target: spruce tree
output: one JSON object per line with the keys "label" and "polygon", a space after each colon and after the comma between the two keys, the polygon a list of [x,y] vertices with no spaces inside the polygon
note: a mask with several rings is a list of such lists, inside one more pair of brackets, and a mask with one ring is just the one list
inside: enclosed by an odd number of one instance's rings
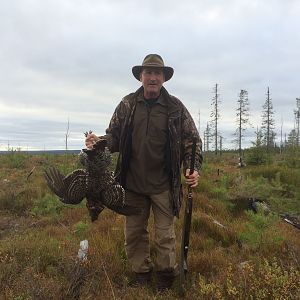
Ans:
{"label": "spruce tree", "polygon": [[268,86],[266,97],[267,95],[266,100],[263,106],[262,119],[262,124],[261,129],[262,131],[264,144],[266,147],[267,152],[269,153],[270,149],[270,148],[274,146],[275,138],[276,134],[274,130],[275,128],[274,112],[273,107],[272,100],[270,96],[270,91]]}
{"label": "spruce tree", "polygon": [[246,125],[250,125],[249,120],[249,107],[248,92],[245,90],[241,90],[238,97],[236,113],[236,120],[237,126],[235,134],[236,138],[234,141],[235,141],[238,146],[239,156],[240,162],[242,166],[242,160],[242,141],[244,136],[244,132],[246,129]]}

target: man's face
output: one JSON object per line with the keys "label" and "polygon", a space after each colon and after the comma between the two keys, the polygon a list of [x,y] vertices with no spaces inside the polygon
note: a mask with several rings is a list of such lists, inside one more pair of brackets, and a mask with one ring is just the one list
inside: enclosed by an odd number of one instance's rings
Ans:
{"label": "man's face", "polygon": [[140,75],[140,79],[144,88],[144,97],[147,99],[153,98],[157,98],[160,94],[160,91],[163,84],[165,80],[164,71],[163,73],[163,68],[159,68],[155,67],[151,68],[152,67],[146,67],[145,69],[144,67]]}

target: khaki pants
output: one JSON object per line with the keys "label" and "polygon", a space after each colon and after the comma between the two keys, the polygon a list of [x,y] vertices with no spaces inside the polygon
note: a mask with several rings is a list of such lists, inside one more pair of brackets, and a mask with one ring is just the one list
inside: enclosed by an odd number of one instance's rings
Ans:
{"label": "khaki pants", "polygon": [[128,260],[131,265],[134,272],[141,273],[150,271],[153,267],[150,256],[149,236],[148,227],[148,222],[151,206],[153,211],[154,221],[156,254],[156,263],[157,271],[166,270],[173,270],[176,268],[175,245],[174,217],[172,211],[172,207],[168,191],[156,195],[146,196],[128,191],[126,191],[126,204],[141,207],[143,211],[141,215],[127,216],[125,220],[125,248]]}

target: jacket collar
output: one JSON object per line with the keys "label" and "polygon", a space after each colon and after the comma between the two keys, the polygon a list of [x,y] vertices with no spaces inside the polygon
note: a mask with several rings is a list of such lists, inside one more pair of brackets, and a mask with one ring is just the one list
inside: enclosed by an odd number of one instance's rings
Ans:
{"label": "jacket collar", "polygon": [[178,111],[180,108],[177,101],[175,101],[175,98],[170,95],[167,90],[163,87],[162,86],[161,93],[166,100],[168,108],[169,115],[173,113]]}
{"label": "jacket collar", "polygon": [[[157,103],[163,106],[167,106],[167,102],[165,98],[162,94],[163,93],[161,93],[158,98],[156,102]],[[141,93],[138,94],[137,98],[137,102],[145,102],[148,100],[144,98],[143,94],[143,90],[142,89]]]}
{"label": "jacket collar", "polygon": [[[178,111],[180,108],[177,101],[170,95],[164,86],[163,85],[161,89],[161,93],[160,97],[162,97],[164,102],[168,109],[168,113],[171,114]],[[134,94],[134,99],[135,97],[136,101],[139,101],[140,96],[143,101],[144,97],[143,99],[143,93],[144,89],[142,85]]]}

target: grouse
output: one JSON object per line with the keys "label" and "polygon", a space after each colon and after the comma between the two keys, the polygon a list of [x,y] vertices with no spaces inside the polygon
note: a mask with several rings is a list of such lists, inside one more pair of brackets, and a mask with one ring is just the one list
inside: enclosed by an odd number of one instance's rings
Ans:
{"label": "grouse", "polygon": [[98,217],[102,210],[106,207],[122,215],[132,215],[141,213],[141,209],[136,207],[125,204],[125,192],[122,186],[118,184],[114,177],[113,173],[107,169],[111,162],[111,154],[106,146],[107,140],[101,139],[94,144],[92,149],[82,149],[79,155],[80,163],[83,165],[84,169],[77,169],[65,177],[60,171],[53,167],[51,167],[43,173],[49,187],[59,198],[63,203],[70,204],[79,204],[85,197],[87,201],[86,205],[88,209],[92,222],[98,219]]}

